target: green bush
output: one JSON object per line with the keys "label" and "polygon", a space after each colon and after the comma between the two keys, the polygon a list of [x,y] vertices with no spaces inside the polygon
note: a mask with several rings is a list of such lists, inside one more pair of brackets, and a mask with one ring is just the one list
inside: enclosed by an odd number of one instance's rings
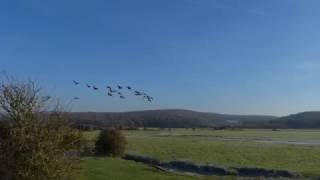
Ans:
{"label": "green bush", "polygon": [[127,144],[125,136],[124,136],[120,130],[114,129],[108,129],[100,132],[99,136],[96,143],[95,148],[96,155],[101,156],[111,156],[115,157],[116,156],[120,156],[124,154],[126,145]]}

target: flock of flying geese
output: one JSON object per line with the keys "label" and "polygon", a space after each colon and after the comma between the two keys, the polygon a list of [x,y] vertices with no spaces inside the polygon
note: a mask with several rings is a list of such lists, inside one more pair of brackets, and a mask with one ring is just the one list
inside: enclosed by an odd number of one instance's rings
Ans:
{"label": "flock of flying geese", "polygon": [[[112,86],[107,86],[106,88],[106,92],[108,96],[112,97],[113,96],[119,96],[119,98],[124,99],[126,98],[122,92],[121,91],[125,89],[126,89],[134,94],[133,95],[142,97],[144,101],[151,102],[153,101],[153,97],[152,97],[145,93],[137,90],[132,90],[134,89],[130,86],[122,87],[124,86],[119,85],[118,84],[116,88],[110,87]],[[91,85],[87,83],[85,84],[88,89],[91,89],[95,91],[99,90],[99,88],[94,85]],[[73,82],[76,87],[77,86],[81,83],[73,79]],[[75,100],[79,100],[81,98],[77,97],[72,98]]]}

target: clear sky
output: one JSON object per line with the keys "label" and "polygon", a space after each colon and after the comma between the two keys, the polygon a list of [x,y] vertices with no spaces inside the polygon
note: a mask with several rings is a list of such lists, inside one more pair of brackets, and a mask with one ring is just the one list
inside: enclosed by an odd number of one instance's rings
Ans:
{"label": "clear sky", "polygon": [[[1,0],[0,4],[0,70],[21,78],[29,78],[37,80],[48,92],[66,101],[77,95],[81,99],[73,104],[73,111],[120,111],[167,108],[183,108],[202,111],[243,114],[263,114],[284,115],[301,111],[320,110],[320,1],[315,0],[148,0]],[[151,105],[136,97],[130,97],[125,100],[107,97],[105,91],[96,92],[86,89],[83,85],[75,87],[72,83],[73,78],[79,81],[93,83],[101,88],[109,84],[113,85],[120,84],[132,86],[150,93],[155,99]]]}

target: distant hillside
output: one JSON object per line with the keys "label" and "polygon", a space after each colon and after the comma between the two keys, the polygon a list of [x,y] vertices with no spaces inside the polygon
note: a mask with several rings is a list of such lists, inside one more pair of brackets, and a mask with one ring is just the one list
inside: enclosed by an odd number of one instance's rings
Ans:
{"label": "distant hillside", "polygon": [[[168,128],[223,128],[227,127],[246,128],[281,128],[304,129],[320,128],[320,111],[304,112],[282,117],[259,115],[234,115],[213,113],[199,112],[189,110],[177,109],[171,109],[167,110],[152,110],[128,112],[73,112],[68,114],[74,126],[84,128],[94,128],[101,129],[111,127],[136,128],[139,127]],[[0,121],[4,120],[4,118],[0,116]]]}
{"label": "distant hillside", "polygon": [[270,121],[268,125],[271,127],[284,128],[320,128],[320,111],[316,111],[312,112],[304,112],[287,116],[276,119]]}
{"label": "distant hillside", "polygon": [[188,110],[173,109],[171,110],[151,110],[147,111],[125,112],[118,113],[92,112],[75,112],[70,114],[72,121],[77,125],[89,126],[102,127],[100,128],[116,126],[127,127],[145,127],[168,128],[168,127],[175,128],[209,127],[224,127],[228,126],[233,127],[240,127],[244,126],[253,127],[260,126],[260,124],[264,124],[269,121],[277,117],[271,116],[247,115],[232,115],[212,113],[208,113],[192,111]]}

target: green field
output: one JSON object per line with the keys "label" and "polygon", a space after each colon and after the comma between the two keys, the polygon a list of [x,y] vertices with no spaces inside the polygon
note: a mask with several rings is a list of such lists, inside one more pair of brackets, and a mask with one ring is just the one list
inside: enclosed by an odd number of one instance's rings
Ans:
{"label": "green field", "polygon": [[115,158],[85,158],[84,161],[84,176],[81,180],[129,180],[127,179],[134,180],[151,180],[149,179],[156,180],[195,180],[200,178],[195,178],[191,177],[183,176],[161,172],[150,167],[137,163],[123,160]]}
{"label": "green field", "polygon": [[[320,177],[320,145],[303,145],[289,144],[293,142],[317,142],[320,138],[320,130],[283,130],[279,131],[263,130],[198,130],[173,129],[170,131],[165,130],[131,131],[125,131],[128,141],[128,145],[127,152],[156,157],[165,160],[186,160],[194,162],[206,164],[206,163],[225,166],[250,167],[258,167],[274,169],[288,170],[310,176],[315,176]],[[187,179],[187,178],[159,172],[138,163],[116,159],[94,159],[90,158],[84,160],[85,168],[85,176],[89,179],[106,179],[112,179],[121,180],[128,176],[132,179],[142,179],[139,175],[144,174],[151,179]],[[97,132],[85,133],[88,139],[95,139]],[[117,169],[122,169],[122,171],[110,170],[106,167],[111,167]],[[193,179],[204,179],[203,177]]]}

